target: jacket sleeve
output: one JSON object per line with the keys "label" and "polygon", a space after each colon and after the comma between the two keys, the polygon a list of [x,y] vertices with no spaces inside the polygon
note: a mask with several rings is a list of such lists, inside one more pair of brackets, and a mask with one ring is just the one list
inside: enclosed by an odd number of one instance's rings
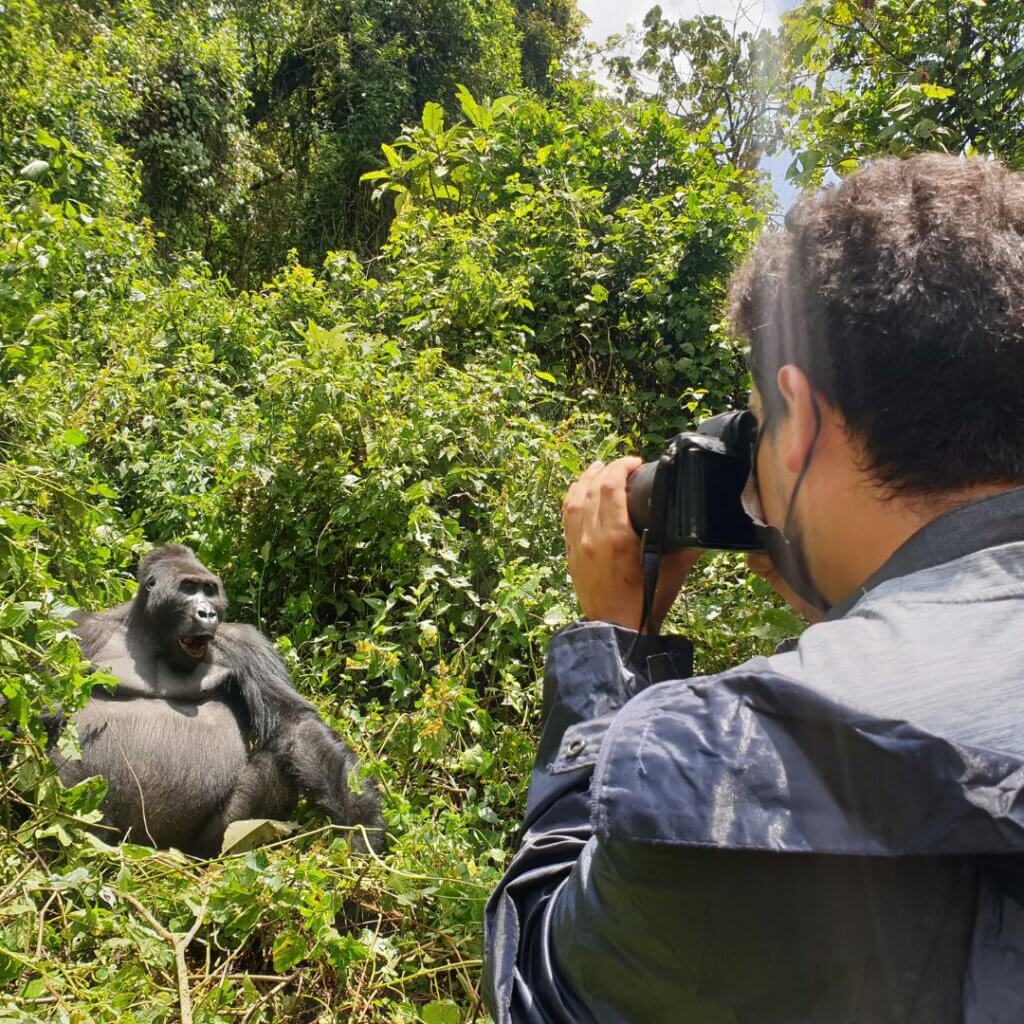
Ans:
{"label": "jacket sleeve", "polygon": [[[919,822],[939,813],[941,780],[964,775],[962,751],[947,744],[934,752],[911,727],[843,709],[800,684],[748,669],[664,687],[631,700],[652,682],[687,678],[689,651],[685,642],[665,640],[666,649],[640,648],[634,661],[625,654],[634,635],[597,623],[567,629],[551,643],[545,673],[545,721],[519,849],[486,907],[484,995],[496,1024],[759,1024],[954,1024],[962,1019],[962,970],[973,929],[975,868],[961,856],[880,856],[905,834],[921,853]],[[940,814],[938,835],[957,825],[976,832],[977,808],[970,802]],[[1004,770],[994,767],[985,784],[1002,785]]]}
{"label": "jacket sleeve", "polygon": [[692,674],[692,645],[683,637],[644,637],[611,624],[579,623],[557,634],[550,644],[545,667],[542,735],[534,767],[518,851],[485,910],[485,995],[496,1024],[516,1022],[586,1021],[592,1019],[553,962],[552,915],[558,894],[566,885],[579,861],[587,861],[594,842],[590,820],[589,786],[598,752],[611,719],[628,700],[651,683],[670,678],[686,678]]}

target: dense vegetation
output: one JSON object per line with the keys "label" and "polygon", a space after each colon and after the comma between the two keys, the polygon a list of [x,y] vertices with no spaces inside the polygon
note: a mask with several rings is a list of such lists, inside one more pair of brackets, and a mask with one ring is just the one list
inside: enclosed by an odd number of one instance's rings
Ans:
{"label": "dense vegetation", "polygon": [[[721,318],[725,283],[771,209],[753,158],[786,137],[796,149],[795,176],[846,167],[869,146],[962,145],[995,149],[1019,164],[1021,41],[989,6],[948,3],[974,26],[1000,95],[976,95],[972,77],[901,79],[885,64],[875,82],[860,63],[841,94],[806,26],[823,20],[846,40],[835,52],[851,62],[867,43],[843,14],[880,21],[879,38],[913,63],[914,37],[889,6],[814,5],[788,22],[764,98],[768,40],[650,15],[640,65],[612,54],[622,96],[603,94],[572,61],[582,22],[572,0],[232,0],[214,5],[194,0],[0,0],[0,693],[0,740],[0,1021],[134,1022],[421,1021],[431,1024],[482,1019],[478,985],[482,904],[506,861],[519,820],[537,731],[539,673],[548,636],[576,614],[562,556],[558,505],[567,483],[592,456],[653,449],[664,435],[745,398],[742,359]],[[362,756],[383,787],[392,851],[369,864],[349,856],[343,835],[306,813],[297,832],[206,864],[132,845],[110,846],[90,833],[103,785],[61,789],[42,755],[41,709],[82,706],[92,686],[63,617],[69,606],[104,607],[133,593],[131,566],[153,542],[186,541],[224,578],[236,616],[273,636],[299,687]],[[674,623],[697,638],[701,670],[723,668],[799,627],[732,558],[710,557]],[[726,130],[715,53],[729,52],[744,105],[772,129]],[[676,56],[702,52],[708,82],[678,80]],[[660,95],[646,98],[636,75],[663,62]],[[875,137],[883,113],[899,130]]]}

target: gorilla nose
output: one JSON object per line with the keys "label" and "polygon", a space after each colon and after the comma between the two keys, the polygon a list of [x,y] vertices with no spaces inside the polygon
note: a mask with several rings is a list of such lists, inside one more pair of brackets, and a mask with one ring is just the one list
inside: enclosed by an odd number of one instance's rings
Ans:
{"label": "gorilla nose", "polygon": [[196,609],[196,617],[201,624],[208,625],[216,625],[218,620],[218,614],[212,605],[199,605]]}

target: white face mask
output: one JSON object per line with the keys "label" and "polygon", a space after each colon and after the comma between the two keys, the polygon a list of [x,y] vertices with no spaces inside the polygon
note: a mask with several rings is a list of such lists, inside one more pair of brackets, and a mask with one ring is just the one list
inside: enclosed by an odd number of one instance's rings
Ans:
{"label": "white face mask", "polygon": [[821,594],[811,577],[806,557],[798,538],[792,536],[793,516],[797,494],[809,467],[821,426],[820,410],[815,402],[816,426],[814,439],[805,457],[804,464],[795,482],[787,507],[785,525],[781,530],[767,524],[755,476],[759,442],[755,447],[751,462],[751,470],[741,496],[742,507],[758,529],[761,542],[779,573],[797,594],[813,606],[825,611],[829,610],[830,604]]}
{"label": "white face mask", "polygon": [[766,528],[768,525],[764,518],[764,512],[752,467],[741,495],[741,503],[744,510],[756,526]]}

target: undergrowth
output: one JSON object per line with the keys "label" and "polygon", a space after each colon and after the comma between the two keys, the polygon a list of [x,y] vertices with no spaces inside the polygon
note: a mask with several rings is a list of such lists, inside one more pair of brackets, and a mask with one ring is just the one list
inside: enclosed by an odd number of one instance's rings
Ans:
{"label": "undergrowth", "polygon": [[[22,77],[0,86],[0,551],[0,1021],[234,1024],[329,1021],[451,1023],[481,1020],[480,979],[482,906],[508,859],[522,811],[539,725],[539,682],[548,638],[577,614],[565,569],[559,507],[567,485],[593,457],[655,451],[665,434],[744,399],[743,364],[720,319],[725,279],[763,220],[755,195],[715,155],[706,136],[690,136],[655,105],[616,105],[579,82],[490,104],[459,91],[459,120],[430,103],[363,190],[403,197],[382,250],[369,256],[340,250],[312,269],[293,256],[262,286],[240,291],[205,260],[188,226],[236,181],[214,176],[210,194],[190,197],[177,236],[155,228],[146,206],[160,163],[181,155],[165,138],[141,146],[140,84],[167,66],[169,39],[139,42],[124,25],[79,39],[49,4],[8,3],[0,48]],[[302,808],[296,830],[262,846],[204,863],[134,845],[109,845],[98,832],[101,780],[63,790],[44,755],[43,711],[82,707],[93,684],[67,626],[69,608],[104,608],[133,594],[132,566],[153,543],[186,542],[226,582],[232,617],[255,624],[275,641],[297,684],[379,780],[392,845],[384,858],[352,857],[343,834]],[[711,556],[689,585],[673,624],[696,638],[701,672],[727,667],[799,628],[732,556]],[[192,82],[202,95],[185,112],[225,101],[204,159],[240,144],[223,118],[238,114],[238,61],[215,66],[233,36],[221,25],[191,57],[172,84],[148,85],[151,106]]]}

